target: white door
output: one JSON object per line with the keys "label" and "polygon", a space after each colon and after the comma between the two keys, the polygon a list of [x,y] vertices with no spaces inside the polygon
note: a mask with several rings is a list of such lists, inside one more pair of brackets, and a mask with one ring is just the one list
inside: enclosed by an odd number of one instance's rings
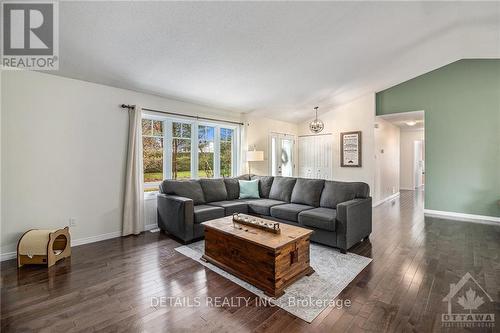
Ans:
{"label": "white door", "polygon": [[271,176],[281,176],[292,177],[294,172],[295,165],[294,158],[294,149],[295,137],[291,135],[279,134],[273,133],[270,135],[271,169]]}
{"label": "white door", "polygon": [[332,179],[332,173],[333,153],[332,149],[333,145],[333,136],[329,134],[327,135],[314,135],[299,137],[299,149],[298,153],[299,157],[299,177],[306,178]]}

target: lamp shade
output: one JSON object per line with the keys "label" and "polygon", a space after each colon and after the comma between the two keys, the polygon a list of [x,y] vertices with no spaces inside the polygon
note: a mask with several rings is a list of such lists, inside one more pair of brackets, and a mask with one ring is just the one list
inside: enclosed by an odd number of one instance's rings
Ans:
{"label": "lamp shade", "polygon": [[258,151],[254,150],[252,151],[247,151],[246,156],[246,160],[249,162],[264,161],[264,152],[262,151]]}

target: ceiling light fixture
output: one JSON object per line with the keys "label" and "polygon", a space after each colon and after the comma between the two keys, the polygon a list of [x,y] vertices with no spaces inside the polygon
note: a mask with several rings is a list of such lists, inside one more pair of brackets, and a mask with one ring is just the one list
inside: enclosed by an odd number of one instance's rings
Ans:
{"label": "ceiling light fixture", "polygon": [[409,121],[405,122],[407,124],[405,125],[412,126],[416,125],[416,123],[418,122],[414,121]]}
{"label": "ceiling light fixture", "polygon": [[322,131],[324,129],[324,125],[322,121],[318,119],[317,114],[318,109],[319,107],[317,105],[315,108],[314,106],[315,114],[315,118],[309,125],[310,131],[314,133],[318,133]]}

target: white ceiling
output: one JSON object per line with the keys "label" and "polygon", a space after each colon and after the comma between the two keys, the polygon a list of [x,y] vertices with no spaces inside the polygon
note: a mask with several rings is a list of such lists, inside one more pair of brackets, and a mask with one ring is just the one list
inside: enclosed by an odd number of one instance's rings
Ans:
{"label": "white ceiling", "polygon": [[[424,111],[415,111],[411,112],[405,112],[385,115],[376,117],[381,118],[401,128],[401,130],[420,130],[424,129]],[[408,125],[407,122],[415,122],[415,125]]]}
{"label": "white ceiling", "polygon": [[462,58],[500,58],[500,2],[433,2],[177,2],[60,2],[60,66],[59,75],[145,92],[239,112],[255,111],[259,115],[296,122],[311,118],[314,106],[319,105],[321,113],[367,93],[381,90]]}

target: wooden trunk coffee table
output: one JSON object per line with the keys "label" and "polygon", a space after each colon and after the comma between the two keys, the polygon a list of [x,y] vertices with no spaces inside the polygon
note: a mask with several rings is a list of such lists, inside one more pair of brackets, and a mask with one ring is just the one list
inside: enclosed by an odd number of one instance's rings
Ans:
{"label": "wooden trunk coffee table", "polygon": [[273,297],[278,297],[284,294],[285,288],[305,275],[311,275],[314,271],[310,264],[309,238],[313,231],[307,229],[280,223],[281,233],[277,234],[249,226],[237,224],[238,228],[233,225],[232,216],[222,218],[209,221],[203,223],[205,235],[205,252],[202,259],[211,263],[263,290],[266,295]]}

